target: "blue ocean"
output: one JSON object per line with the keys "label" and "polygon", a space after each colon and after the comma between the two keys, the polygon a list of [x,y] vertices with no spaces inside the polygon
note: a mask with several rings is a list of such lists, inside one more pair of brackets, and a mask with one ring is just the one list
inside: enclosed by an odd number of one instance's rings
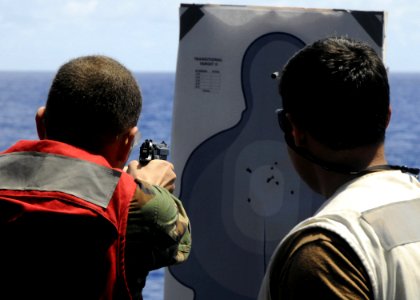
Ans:
{"label": "blue ocean", "polygon": [[[52,79],[54,74],[49,72],[0,72],[0,151],[4,150],[17,140],[22,139],[37,139],[34,119],[36,109],[40,106],[44,105]],[[392,118],[385,145],[389,163],[420,167],[420,152],[419,148],[420,142],[420,73],[390,73],[392,113]],[[141,117],[138,125],[142,135],[142,139],[152,139],[157,142],[164,141],[171,144],[171,125],[175,77],[175,73],[141,73],[135,75],[141,88],[143,96],[143,108]],[[144,294],[144,300],[158,300],[163,299],[163,268],[150,273]],[[138,159],[138,149],[133,151],[130,159]]]}

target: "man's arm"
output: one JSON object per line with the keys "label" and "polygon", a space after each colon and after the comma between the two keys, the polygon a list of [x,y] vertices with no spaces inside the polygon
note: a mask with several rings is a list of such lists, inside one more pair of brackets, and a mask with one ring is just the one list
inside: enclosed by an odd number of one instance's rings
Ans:
{"label": "man's arm", "polygon": [[127,247],[137,242],[142,249],[148,248],[151,252],[147,262],[148,269],[150,270],[182,262],[186,260],[189,254],[191,246],[190,226],[188,216],[187,216],[180,200],[174,196],[165,189],[136,180],[139,188],[136,191],[135,197],[130,204],[129,215],[127,229]]}
{"label": "man's arm", "polygon": [[[188,258],[191,247],[191,236],[189,220],[181,201],[171,194],[174,188],[175,174],[171,163],[165,161],[151,160],[147,169],[135,163],[131,162],[127,170],[135,179],[138,185],[133,199],[130,203],[126,237],[126,273],[130,288],[133,292],[143,288],[147,274],[151,270],[183,262]],[[146,178],[149,182],[141,180]]]}
{"label": "man's arm", "polygon": [[137,161],[131,161],[125,171],[134,177],[138,185],[134,199],[130,205],[129,216],[129,229],[136,226],[152,226],[156,227],[156,231],[153,235],[155,242],[155,250],[161,252],[162,263],[155,262],[153,269],[168,265],[185,261],[189,255],[191,244],[190,227],[189,220],[181,201],[171,194],[175,187],[176,173],[175,175],[173,164],[164,160],[151,160],[147,165],[143,166]]}
{"label": "man's arm", "polygon": [[136,179],[154,185],[162,187],[166,189],[171,193],[174,191],[175,187],[176,174],[175,173],[173,164],[169,162],[164,160],[159,160],[158,159],[149,161],[146,165],[142,165],[136,160],[131,161],[125,169],[125,171]]}

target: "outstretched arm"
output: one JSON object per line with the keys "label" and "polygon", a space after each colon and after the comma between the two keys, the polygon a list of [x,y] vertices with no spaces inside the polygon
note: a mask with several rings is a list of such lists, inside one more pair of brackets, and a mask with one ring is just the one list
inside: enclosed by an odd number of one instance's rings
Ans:
{"label": "outstretched arm", "polygon": [[131,161],[128,165],[124,170],[136,179],[146,182],[150,184],[159,186],[165,188],[172,193],[174,191],[175,187],[176,174],[175,173],[173,164],[169,162],[164,160],[152,160],[146,165],[142,165],[136,160]]}
{"label": "outstretched arm", "polygon": [[130,289],[133,294],[138,294],[144,286],[147,275],[150,270],[184,262],[188,258],[191,248],[191,233],[189,219],[181,201],[171,194],[174,189],[175,175],[172,164],[162,160],[152,160],[145,166],[141,166],[135,161],[130,163],[126,169],[128,173],[135,177],[138,186],[129,208],[126,238],[126,273]]}

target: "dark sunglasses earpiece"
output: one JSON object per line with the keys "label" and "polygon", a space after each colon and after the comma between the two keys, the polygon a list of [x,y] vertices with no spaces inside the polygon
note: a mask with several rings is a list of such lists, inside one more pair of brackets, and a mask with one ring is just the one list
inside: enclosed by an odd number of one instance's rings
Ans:
{"label": "dark sunglasses earpiece", "polygon": [[278,122],[279,125],[283,132],[287,134],[288,133],[291,131],[291,127],[288,118],[287,120],[286,111],[285,113],[284,109],[277,109],[276,111]]}

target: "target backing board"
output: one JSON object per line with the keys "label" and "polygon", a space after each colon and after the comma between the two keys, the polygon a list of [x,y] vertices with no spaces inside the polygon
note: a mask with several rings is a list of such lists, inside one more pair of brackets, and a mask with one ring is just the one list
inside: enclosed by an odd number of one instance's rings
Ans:
{"label": "target backing board", "polygon": [[287,154],[287,148],[274,111],[281,106],[282,102],[278,92],[278,81],[271,78],[272,73],[281,70],[291,56],[306,45],[328,36],[346,36],[367,42],[383,57],[386,13],[378,11],[362,11],[245,6],[201,5],[182,4],[180,8],[180,30],[173,115],[171,157],[178,175],[176,195],[182,200],[192,225],[192,250],[188,262],[168,268],[165,272],[165,300],[223,300],[256,299],[262,279],[274,249],[289,230],[301,220],[312,215],[322,203],[322,198],[311,191],[295,172]]}

